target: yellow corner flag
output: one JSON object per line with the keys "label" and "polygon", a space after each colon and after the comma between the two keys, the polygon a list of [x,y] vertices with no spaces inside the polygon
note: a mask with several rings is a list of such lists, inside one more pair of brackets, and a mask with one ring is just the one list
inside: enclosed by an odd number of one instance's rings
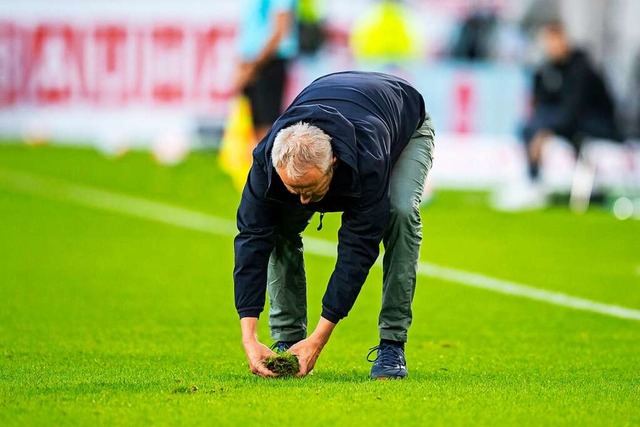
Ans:
{"label": "yellow corner flag", "polygon": [[248,172],[252,163],[252,151],[255,145],[251,111],[249,100],[245,97],[240,97],[233,101],[229,118],[226,125],[221,144],[221,149],[219,159],[221,168],[231,176],[234,186],[241,192],[246,182]]}

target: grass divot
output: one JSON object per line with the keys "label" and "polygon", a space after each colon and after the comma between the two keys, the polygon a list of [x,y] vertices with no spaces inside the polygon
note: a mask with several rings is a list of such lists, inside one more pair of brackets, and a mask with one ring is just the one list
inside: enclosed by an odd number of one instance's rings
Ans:
{"label": "grass divot", "polygon": [[277,356],[271,356],[265,360],[265,366],[271,371],[277,374],[281,377],[290,377],[295,375],[299,372],[300,366],[296,356],[287,352],[277,352]]}

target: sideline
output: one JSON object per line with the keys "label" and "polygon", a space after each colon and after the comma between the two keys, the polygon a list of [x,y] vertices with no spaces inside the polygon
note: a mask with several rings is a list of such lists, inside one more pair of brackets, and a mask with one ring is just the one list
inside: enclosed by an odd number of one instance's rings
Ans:
{"label": "sideline", "polygon": [[[64,180],[0,168],[0,187],[49,199],[68,202],[83,206],[158,222],[177,227],[211,234],[232,237],[236,234],[235,222],[200,212],[160,202],[93,187],[75,184]],[[640,321],[640,311],[615,305],[610,305],[513,282],[424,262],[419,262],[418,273],[420,275],[458,284],[573,309],[591,312],[613,317]],[[330,241],[309,237],[304,237],[305,251],[311,254],[328,257],[336,257],[336,244]],[[380,257],[376,263],[378,267],[382,265]]]}

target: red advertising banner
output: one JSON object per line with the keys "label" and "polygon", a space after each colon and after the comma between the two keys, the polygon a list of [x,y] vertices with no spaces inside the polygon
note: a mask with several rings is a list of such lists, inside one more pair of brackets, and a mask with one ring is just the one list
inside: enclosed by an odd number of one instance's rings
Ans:
{"label": "red advertising banner", "polygon": [[19,82],[20,75],[24,72],[24,51],[20,47],[19,43],[21,38],[17,28],[12,22],[0,21],[0,109],[14,105],[17,101],[21,94]]}
{"label": "red advertising banner", "polygon": [[107,22],[97,22],[87,25],[77,25],[70,22],[44,22],[30,28],[15,22],[3,21],[0,25],[0,109],[20,104],[47,106],[65,105],[71,102],[100,106],[120,106],[132,104],[183,106],[196,105],[205,106],[227,101],[229,97],[229,64],[233,62],[234,29],[230,26],[200,27],[168,23],[144,25],[129,25]]}

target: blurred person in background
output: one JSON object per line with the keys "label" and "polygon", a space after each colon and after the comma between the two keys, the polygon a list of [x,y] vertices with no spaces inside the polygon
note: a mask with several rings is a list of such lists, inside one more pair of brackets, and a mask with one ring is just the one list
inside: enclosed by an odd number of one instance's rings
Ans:
{"label": "blurred person in background", "polygon": [[624,127],[623,131],[625,136],[633,140],[640,140],[640,50],[638,50],[634,58],[630,76],[625,97],[625,103],[623,112],[624,122]]}
{"label": "blurred person in background", "polygon": [[[379,316],[380,345],[371,349],[378,352],[370,373],[372,379],[404,378],[407,374],[404,346],[412,319],[412,301],[415,292],[422,226],[419,206],[425,180],[432,164],[434,131],[421,94],[404,80],[386,74],[351,71],[327,75],[316,80],[301,92],[254,151],[254,159],[237,214],[238,234],[235,240],[235,302],[241,324],[243,345],[252,372],[262,376],[275,376],[264,365],[264,361],[275,353],[257,339],[258,318],[264,307],[266,289],[270,298],[269,324],[275,349],[296,354],[300,363],[299,377],[310,373],[337,323],[349,313],[379,253],[380,242],[384,242],[382,307]],[[321,317],[313,333],[307,337],[306,275],[304,267],[302,233],[315,211],[320,213],[320,230],[324,212],[342,212],[342,225],[338,233],[337,261],[323,297]]]}
{"label": "blurred person in background", "polygon": [[325,32],[324,23],[319,9],[317,0],[299,0],[298,21],[299,50],[301,55],[315,55],[322,47],[325,41]]}
{"label": "blurred person in background", "polygon": [[450,43],[449,52],[453,59],[470,62],[485,62],[520,63],[525,55],[526,47],[525,34],[514,22],[504,18],[495,5],[480,5],[475,6],[457,25]]}
{"label": "blurred person in background", "polygon": [[235,73],[234,91],[246,95],[250,102],[256,142],[261,140],[282,111],[283,98],[287,74],[288,63],[298,52],[296,20],[298,0],[246,0],[243,8],[244,14],[239,34],[240,54],[240,62]]}
{"label": "blurred person in background", "polygon": [[532,104],[532,114],[523,130],[523,137],[526,147],[528,174],[532,185],[522,201],[523,207],[541,207],[546,204],[545,195],[539,184],[541,159],[544,145],[553,137],[558,136],[564,138],[579,150],[586,137],[600,138],[617,141],[621,140],[614,116],[614,103],[602,76],[593,66],[586,52],[572,47],[561,21],[551,21],[540,27],[539,34],[545,56],[545,60],[535,73],[533,85]]}
{"label": "blurred person in background", "polygon": [[479,61],[491,59],[494,55],[496,41],[498,29],[498,17],[496,13],[490,9],[479,8],[474,10],[460,23],[460,27],[454,40],[451,50],[451,55],[453,58],[470,61]]}

